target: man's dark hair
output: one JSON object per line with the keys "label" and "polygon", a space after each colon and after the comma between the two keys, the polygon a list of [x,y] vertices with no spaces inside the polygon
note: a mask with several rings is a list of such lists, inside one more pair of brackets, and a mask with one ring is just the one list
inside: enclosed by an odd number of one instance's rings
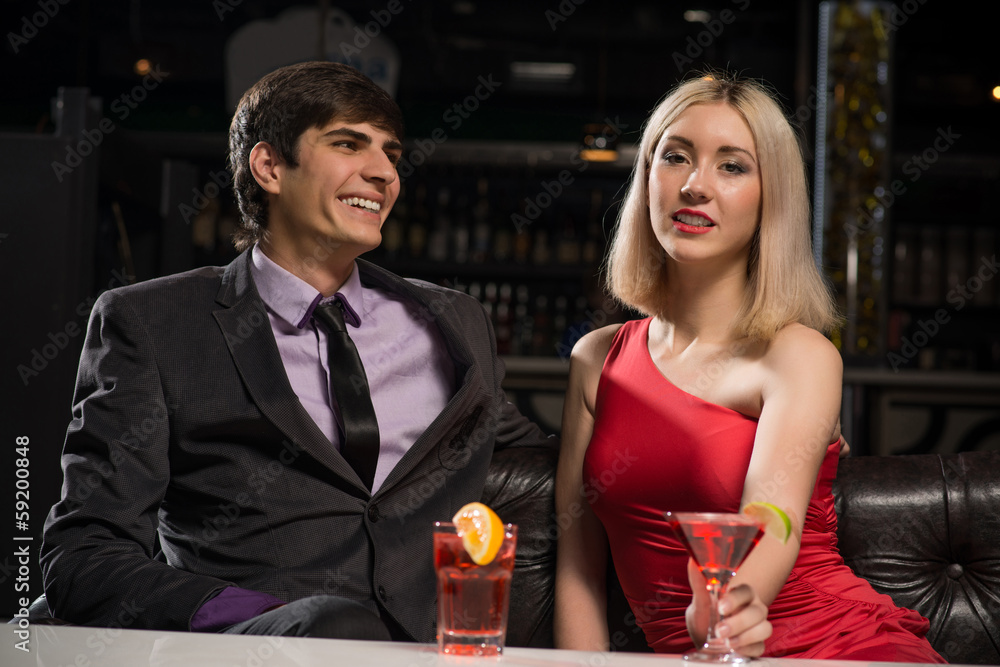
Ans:
{"label": "man's dark hair", "polygon": [[250,247],[261,238],[267,225],[268,215],[266,194],[253,177],[249,165],[249,154],[257,143],[263,141],[274,147],[279,157],[294,168],[298,166],[298,141],[301,135],[310,128],[323,126],[335,119],[349,123],[368,123],[381,130],[392,134],[401,142],[403,138],[402,112],[390,95],[353,67],[334,62],[314,61],[285,66],[265,75],[242,96],[231,123],[229,134],[229,163],[241,216],[239,227],[234,236],[234,245],[241,251]]}

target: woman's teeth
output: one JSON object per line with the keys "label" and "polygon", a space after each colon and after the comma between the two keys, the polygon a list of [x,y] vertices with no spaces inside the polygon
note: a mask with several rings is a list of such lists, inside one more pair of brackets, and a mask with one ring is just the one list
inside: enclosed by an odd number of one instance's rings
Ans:
{"label": "woman's teeth", "polygon": [[356,197],[351,198],[343,198],[339,200],[350,206],[361,208],[373,212],[379,212],[382,206],[377,202]]}
{"label": "woman's teeth", "polygon": [[713,222],[703,217],[689,214],[679,214],[674,216],[674,220],[675,220],[684,224],[692,226],[705,227],[714,225]]}

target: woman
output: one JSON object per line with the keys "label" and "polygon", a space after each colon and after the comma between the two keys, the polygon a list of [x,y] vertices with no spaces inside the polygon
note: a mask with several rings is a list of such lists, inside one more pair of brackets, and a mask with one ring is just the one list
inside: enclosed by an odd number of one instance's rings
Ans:
{"label": "woman", "polygon": [[753,82],[708,76],[685,82],[657,106],[645,128],[632,180],[613,239],[608,264],[609,290],[623,303],[648,317],[596,330],[579,341],[572,354],[557,482],[558,516],[575,518],[560,536],[557,577],[556,642],[562,648],[604,649],[608,645],[604,575],[609,544],[623,590],[653,650],[677,654],[704,640],[708,614],[704,581],[661,516],[664,510],[738,512],[744,503],[762,499],[786,510],[794,527],[787,543],[765,537],[741,566],[722,605],[721,633],[743,654],[943,663],[925,639],[928,621],[877,593],[845,566],[835,547],[836,518],[830,489],[838,458],[842,360],[824,334],[837,319],[831,296],[811,257],[805,170],[794,132],[770,94]]}

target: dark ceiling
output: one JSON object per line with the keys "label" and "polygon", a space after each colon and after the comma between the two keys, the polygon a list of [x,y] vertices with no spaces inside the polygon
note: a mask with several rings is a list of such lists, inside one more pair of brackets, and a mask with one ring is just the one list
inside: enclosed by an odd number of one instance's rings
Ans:
{"label": "dark ceiling", "polygon": [[[807,101],[815,74],[815,49],[818,3],[747,0],[694,0],[686,3],[620,0],[450,1],[391,0],[290,3],[265,0],[110,0],[38,0],[4,3],[5,42],[0,127],[30,131],[46,127],[49,101],[58,86],[85,86],[108,101],[140,80],[131,68],[138,58],[148,58],[170,73],[170,85],[156,91],[122,124],[134,129],[224,132],[229,112],[224,93],[224,46],[231,33],[252,20],[273,18],[292,5],[333,6],[345,11],[361,26],[373,20],[374,12],[398,9],[381,32],[397,46],[401,64],[397,98],[406,113],[409,136],[421,136],[440,122],[442,111],[468,94],[481,74],[492,73],[499,79],[517,59],[572,62],[577,72],[568,84],[538,88],[506,86],[461,128],[460,137],[563,141],[576,136],[581,122],[611,114],[638,120],[679,77],[705,65],[730,68],[767,81],[782,95],[790,112]],[[983,138],[968,145],[970,151],[998,151],[996,132],[1000,104],[989,100],[989,90],[1000,83],[1000,69],[994,46],[996,21],[983,10],[941,0],[907,0],[898,3],[893,79],[896,145],[920,147],[928,140],[920,134],[951,123]],[[684,20],[685,10],[706,10],[714,20],[724,16],[733,18],[691,61],[678,57],[708,26]],[[16,37],[32,34],[27,21],[43,25],[26,41]],[[46,7],[53,16],[39,19]]]}

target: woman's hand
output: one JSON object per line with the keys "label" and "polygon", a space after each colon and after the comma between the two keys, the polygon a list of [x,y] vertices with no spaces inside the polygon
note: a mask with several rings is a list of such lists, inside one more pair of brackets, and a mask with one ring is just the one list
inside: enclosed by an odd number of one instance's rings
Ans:
{"label": "woman's hand", "polygon": [[[748,657],[760,657],[764,651],[764,641],[772,635],[772,624],[767,620],[768,608],[749,585],[744,584],[733,587],[720,600],[720,612],[724,618],[718,627],[719,637],[728,638],[732,647]],[[706,587],[707,583],[705,578],[694,563],[693,558],[688,560],[688,575],[694,598],[686,613],[688,629],[696,646],[701,646],[707,633],[711,600]]]}

